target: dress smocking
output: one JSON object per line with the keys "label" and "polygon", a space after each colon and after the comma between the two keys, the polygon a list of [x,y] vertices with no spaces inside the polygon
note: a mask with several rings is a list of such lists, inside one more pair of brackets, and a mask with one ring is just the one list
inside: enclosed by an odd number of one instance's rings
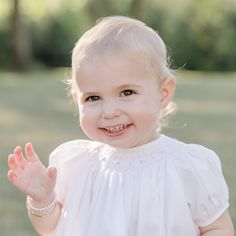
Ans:
{"label": "dress smocking", "polygon": [[206,226],[218,218],[228,208],[228,189],[223,176],[218,156],[211,150],[199,145],[191,144],[186,144],[162,134],[159,138],[149,143],[137,147],[126,149],[117,149],[101,143],[87,140],[76,140],[65,143],[58,147],[50,156],[50,166],[55,166],[59,172],[55,189],[58,202],[62,202],[63,210],[54,235],[59,236],[145,236],[199,236],[199,226]]}

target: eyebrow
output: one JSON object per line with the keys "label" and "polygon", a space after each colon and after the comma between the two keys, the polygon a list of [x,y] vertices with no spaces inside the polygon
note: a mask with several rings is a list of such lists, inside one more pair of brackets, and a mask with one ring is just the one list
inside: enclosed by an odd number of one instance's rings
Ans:
{"label": "eyebrow", "polygon": [[86,93],[81,92],[81,96],[84,97],[93,96],[97,95],[95,96],[99,95],[99,92],[93,91],[95,92],[84,92]]}
{"label": "eyebrow", "polygon": [[[136,84],[126,84],[119,86],[116,88],[114,89],[119,90],[123,90],[129,88],[136,89],[140,89],[141,87],[140,85]],[[101,92],[94,90],[96,91],[90,91],[82,92],[81,90],[81,95],[84,97],[95,95],[99,95],[100,93]]]}
{"label": "eyebrow", "polygon": [[118,90],[120,90],[128,88],[135,88],[136,89],[141,88],[141,86],[137,84],[125,84],[120,86],[119,85]]}

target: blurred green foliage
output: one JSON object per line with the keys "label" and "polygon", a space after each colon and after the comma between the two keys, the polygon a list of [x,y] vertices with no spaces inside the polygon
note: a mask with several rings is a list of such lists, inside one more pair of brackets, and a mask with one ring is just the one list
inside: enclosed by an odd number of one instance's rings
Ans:
{"label": "blurred green foliage", "polygon": [[[21,14],[31,36],[29,43],[32,47],[33,57],[34,61],[50,66],[70,66],[70,54],[75,42],[85,30],[95,23],[96,19],[109,15],[128,15],[142,20],[159,32],[166,43],[171,56],[174,62],[172,66],[176,68],[183,67],[194,70],[216,70],[227,71],[236,69],[236,49],[235,45],[236,37],[236,1],[232,0],[174,0],[159,1],[155,0],[122,0],[118,1],[112,0],[61,0],[34,2],[27,0],[21,0]],[[10,38],[11,6],[10,1],[6,0],[2,0],[3,6],[0,10],[0,68],[7,67],[10,63],[10,50],[11,42]]]}
{"label": "blurred green foliage", "polygon": [[71,52],[74,45],[80,35],[85,24],[82,17],[79,11],[77,12],[70,11],[61,11],[56,15],[51,16],[51,17],[44,20],[43,24],[32,24],[31,26],[33,50],[35,59],[44,63],[49,66],[70,66],[70,62]]}

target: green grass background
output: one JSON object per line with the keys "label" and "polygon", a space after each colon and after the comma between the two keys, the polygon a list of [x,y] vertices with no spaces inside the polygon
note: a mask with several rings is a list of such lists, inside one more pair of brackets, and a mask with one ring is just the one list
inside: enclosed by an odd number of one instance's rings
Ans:
{"label": "green grass background", "polygon": [[[7,163],[7,155],[18,145],[23,145],[27,142],[32,142],[44,163],[47,164],[49,154],[55,147],[64,142],[72,139],[85,138],[85,135],[81,132],[76,114],[76,109],[66,95],[65,85],[62,81],[70,76],[69,70],[65,69],[59,69],[55,70],[24,73],[16,73],[0,72],[0,236],[32,236],[37,235],[34,231],[27,217],[27,213],[25,207],[25,196],[8,183],[6,176],[8,170]],[[179,108],[177,113],[174,118],[170,121],[169,127],[164,130],[165,133],[189,143],[199,143],[215,150],[221,158],[224,175],[228,183],[230,191],[230,212],[235,224],[236,222],[236,190],[235,186],[236,180],[236,89],[236,73],[219,73],[181,72],[177,72],[177,85],[175,101]]]}

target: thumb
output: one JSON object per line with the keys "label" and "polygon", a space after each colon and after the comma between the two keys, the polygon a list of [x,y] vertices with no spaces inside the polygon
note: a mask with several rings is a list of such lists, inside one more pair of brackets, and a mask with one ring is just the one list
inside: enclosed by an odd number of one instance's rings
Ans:
{"label": "thumb", "polygon": [[56,181],[57,173],[57,169],[54,167],[48,167],[47,170],[47,176],[52,180],[54,185],[55,185]]}

